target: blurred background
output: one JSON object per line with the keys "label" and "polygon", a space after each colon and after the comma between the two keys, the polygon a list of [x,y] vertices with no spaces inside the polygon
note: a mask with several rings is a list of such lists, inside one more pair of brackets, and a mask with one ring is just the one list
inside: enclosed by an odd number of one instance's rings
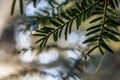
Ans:
{"label": "blurred background", "polygon": [[[14,73],[18,70],[20,70],[23,68],[18,64],[12,63],[15,61],[13,60],[12,62],[13,57],[8,54],[10,54],[14,53],[15,47],[16,49],[16,44],[14,38],[14,26],[16,19],[16,17],[20,17],[21,15],[19,13],[19,9],[16,7],[19,5],[16,5],[15,10],[15,14],[12,16],[10,15],[12,0],[0,0],[0,77],[6,76],[12,73]],[[120,42],[114,43],[115,42],[110,42],[109,44],[115,52],[115,54],[113,54],[106,52],[106,54],[105,54],[101,64],[100,63],[100,68],[98,70],[95,74],[92,74],[92,73],[88,75],[88,76],[83,79],[86,80],[120,80]],[[81,26],[83,27],[81,29],[85,30],[89,23],[89,20],[85,21]],[[97,51],[93,53],[93,57],[95,54],[95,56],[100,54],[101,53],[97,52]],[[99,65],[99,61],[100,62],[99,60],[96,65],[96,66]],[[5,60],[9,60],[5,62],[4,62]]]}

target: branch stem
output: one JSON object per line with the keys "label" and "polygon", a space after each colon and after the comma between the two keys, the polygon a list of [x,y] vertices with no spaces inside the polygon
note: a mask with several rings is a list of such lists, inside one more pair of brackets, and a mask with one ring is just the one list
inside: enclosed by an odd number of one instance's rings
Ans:
{"label": "branch stem", "polygon": [[101,41],[103,36],[105,24],[106,20],[107,8],[107,1],[109,0],[104,0],[104,4],[105,4],[104,8],[103,21],[101,29],[100,37],[99,39],[98,48],[101,44]]}

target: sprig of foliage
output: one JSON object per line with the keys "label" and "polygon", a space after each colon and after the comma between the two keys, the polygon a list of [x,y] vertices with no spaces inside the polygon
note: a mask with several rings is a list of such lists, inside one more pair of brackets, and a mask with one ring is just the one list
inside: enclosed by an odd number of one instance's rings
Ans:
{"label": "sprig of foliage", "polygon": [[[119,42],[120,40],[118,37],[120,36],[120,34],[117,30],[117,28],[120,24],[116,21],[119,20],[119,16],[116,14],[115,9],[115,3],[118,6],[117,0],[82,0],[82,2],[80,3],[75,3],[75,7],[67,10],[64,12],[60,13],[60,16],[57,16],[56,19],[54,19],[50,20],[50,23],[55,26],[54,27],[50,27],[46,26],[39,30],[36,30],[36,34],[34,34],[34,36],[38,36],[41,38],[35,43],[39,43],[41,48],[45,46],[50,36],[53,36],[54,41],[56,41],[60,38],[62,33],[64,33],[65,37],[66,40],[67,38],[68,33],[71,33],[74,21],[76,23],[76,27],[78,30],[81,24],[83,20],[84,21],[94,15],[98,15],[99,16],[90,21],[90,24],[94,23],[99,22],[99,23],[95,25],[90,27],[86,30],[87,32],[86,36],[90,37],[82,43],[87,43],[96,42],[97,44],[92,47],[86,54],[87,55],[88,55],[93,51],[98,48],[101,53],[104,54],[104,49],[112,53],[113,53],[113,51],[108,45],[107,40],[111,40],[115,42]],[[17,0],[13,0],[11,14],[15,13],[14,12],[14,8],[16,1]],[[20,8],[22,14],[23,12],[23,8],[22,6],[23,0],[20,0]],[[36,0],[31,0],[35,2],[33,3],[36,4]],[[34,6],[36,6],[35,4]]]}
{"label": "sprig of foliage", "polygon": [[73,21],[77,22],[76,23],[76,28],[79,29],[79,25],[80,27],[82,21],[84,21],[91,16],[96,15],[98,15],[99,16],[90,21],[90,23],[94,23],[98,21],[99,21],[99,24],[97,24],[88,28],[86,36],[91,36],[86,40],[82,43],[86,43],[97,42],[97,45],[96,45],[87,52],[86,55],[88,55],[97,48],[98,48],[101,53],[104,54],[104,49],[112,53],[113,53],[113,51],[108,45],[105,41],[109,39],[116,42],[120,41],[118,37],[116,36],[120,36],[120,32],[119,34],[116,30],[116,27],[120,25],[115,20],[119,19],[118,18],[118,17],[114,10],[113,5],[109,4],[112,2],[109,0],[83,0],[83,2],[79,4],[78,3],[74,4],[76,5],[76,7],[65,11],[65,12],[60,14],[61,16],[56,18],[55,20],[50,20],[50,22],[56,27],[50,28],[52,27],[45,27],[40,30],[39,31],[39,32],[34,35],[42,35],[42,38],[37,41],[37,43],[40,42],[40,47],[44,47],[48,39],[52,34],[55,41],[57,41],[63,31],[63,29],[65,29],[64,31],[65,39],[67,39],[67,34],[70,33],[71,33]]}
{"label": "sprig of foliage", "polygon": [[[43,37],[39,39],[36,43],[40,42],[40,47],[44,47],[48,39],[52,34],[54,39],[56,42],[60,36],[61,38],[61,35],[63,31],[64,28],[65,32],[64,30],[65,38],[66,40],[67,38],[68,33],[72,33],[71,32],[73,26],[72,25],[75,20],[76,22],[77,27],[75,28],[79,29],[79,25],[80,26],[82,21],[84,21],[91,16],[92,11],[94,10],[94,6],[95,6],[101,1],[94,1],[92,0],[91,2],[88,0],[88,1],[86,0],[84,1],[83,2],[83,3],[82,2],[80,6],[77,2],[75,5],[76,5],[76,8],[73,8],[69,10],[67,10],[64,12],[60,13],[60,16],[58,17],[54,20],[50,20],[50,22],[56,27],[44,27],[40,30],[36,30],[37,32],[38,33],[34,34],[35,36],[38,35],[44,34],[44,36],[41,36]],[[87,5],[82,5],[84,4],[82,3],[86,4]]]}
{"label": "sprig of foliage", "polygon": [[[107,40],[111,40],[115,42],[119,42],[120,40],[118,37],[119,35],[120,37],[120,32],[119,34],[116,30],[117,26],[119,26],[120,24],[118,24],[115,20],[119,19],[118,18],[118,15],[116,14],[114,8],[113,10],[111,6],[110,8],[111,5],[109,3],[110,0],[104,0],[104,1],[100,3],[101,7],[98,7],[101,9],[96,9],[95,13],[98,13],[96,14],[100,16],[96,18],[95,18],[91,21],[90,22],[90,23],[94,23],[98,21],[100,21],[100,23],[95,25],[96,26],[92,26],[86,30],[89,32],[85,35],[87,36],[91,35],[93,36],[84,41],[84,43],[95,42],[97,42],[97,45],[96,45],[92,48],[86,53],[88,55],[97,48],[99,48],[99,50],[103,55],[104,53],[103,49],[104,49],[112,53],[114,53],[112,49],[108,46],[107,41]],[[100,14],[98,10],[102,10],[100,12]],[[104,5],[101,5],[102,4]]]}

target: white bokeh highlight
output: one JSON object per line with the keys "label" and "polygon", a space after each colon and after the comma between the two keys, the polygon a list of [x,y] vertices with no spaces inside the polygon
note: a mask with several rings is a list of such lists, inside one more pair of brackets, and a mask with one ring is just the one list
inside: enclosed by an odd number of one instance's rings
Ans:
{"label": "white bokeh highlight", "polygon": [[59,56],[59,53],[55,50],[52,49],[52,50],[47,51],[49,52],[45,51],[39,54],[39,63],[42,64],[48,64],[53,62],[57,60]]}
{"label": "white bokeh highlight", "polygon": [[72,32],[72,33],[68,35],[67,42],[71,44],[75,44],[78,40],[79,39],[79,35],[75,32]]}
{"label": "white bokeh highlight", "polygon": [[85,36],[85,32],[79,31],[73,31],[75,32],[71,32],[68,36],[66,43],[69,44],[79,46],[84,49],[85,48],[89,47],[88,46],[88,44],[83,44],[83,43],[87,38],[87,36]]}
{"label": "white bokeh highlight", "polygon": [[70,58],[77,60],[81,58],[82,54],[80,51],[74,50],[68,50],[67,52],[66,50],[67,56],[65,57]]}
{"label": "white bokeh highlight", "polygon": [[59,76],[60,75],[59,71],[57,71],[54,67],[49,69],[45,69],[43,70],[49,74],[53,74],[55,76]]}
{"label": "white bokeh highlight", "polygon": [[25,49],[30,49],[31,45],[31,40],[30,33],[29,32],[25,32],[25,28],[26,28],[25,24],[19,24],[18,27],[15,28],[15,32],[14,36],[16,43],[16,47],[18,50]]}
{"label": "white bokeh highlight", "polygon": [[23,63],[30,63],[35,59],[35,55],[33,54],[31,49],[27,50],[24,54],[21,54],[20,58]]}
{"label": "white bokeh highlight", "polygon": [[26,16],[33,16],[37,14],[35,14],[36,8],[34,8],[33,3],[34,2],[29,2],[31,3],[27,4],[25,11]]}

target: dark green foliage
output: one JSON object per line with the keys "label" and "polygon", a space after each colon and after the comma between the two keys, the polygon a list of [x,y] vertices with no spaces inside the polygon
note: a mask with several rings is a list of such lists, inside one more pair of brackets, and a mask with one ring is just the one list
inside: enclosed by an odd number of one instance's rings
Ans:
{"label": "dark green foliage", "polygon": [[[20,12],[22,15],[24,10],[22,9],[24,8],[23,1],[25,0],[18,0],[19,2],[20,10]],[[15,14],[14,13],[15,7],[17,0],[13,0],[11,10],[11,15]]]}
{"label": "dark green foliage", "polygon": [[58,39],[58,31],[54,32],[53,35],[54,41],[57,41]]}
{"label": "dark green foliage", "polygon": [[87,31],[93,30],[94,29],[101,28],[102,24],[97,24],[87,29]]}
{"label": "dark green foliage", "polygon": [[[94,47],[90,49],[89,50],[86,54],[88,55],[97,48],[98,48],[102,55],[103,53],[103,56],[105,52],[104,51],[106,50],[112,53],[113,53],[113,50],[106,44],[108,44],[106,40],[111,40],[115,42],[119,42],[120,40],[119,38],[120,34],[117,30],[117,28],[120,24],[118,21],[119,21],[119,16],[115,11],[115,3],[118,7],[118,3],[117,0],[82,0],[81,3],[76,3],[74,4],[75,6],[65,11],[60,13],[55,19],[50,20],[50,23],[55,26],[49,27],[43,27],[42,29],[38,30],[36,30],[36,34],[33,35],[36,36],[40,36],[40,39],[35,43],[39,43],[40,45],[40,47],[44,47],[46,45],[47,41],[51,35],[52,36],[53,36],[54,41],[57,41],[63,32],[65,36],[65,39],[67,39],[67,35],[70,33],[71,33],[74,21],[76,24],[76,29],[80,29],[79,28],[81,24],[81,23],[92,16],[97,15],[97,17],[96,17],[90,21],[90,25],[92,23],[100,22],[98,24],[91,26],[86,30],[87,32],[86,36],[89,38],[82,43],[89,43],[96,42],[96,46],[95,44]],[[13,0],[13,3],[11,13],[12,15],[14,12],[14,6],[16,2],[16,0]],[[20,6],[21,10],[21,13],[23,13],[23,8],[24,7]],[[34,7],[36,3],[36,0],[32,0],[34,1]],[[23,1],[23,0],[21,0],[20,3],[21,6]]]}
{"label": "dark green foliage", "polygon": [[113,16],[115,15],[116,17],[116,14],[114,10],[113,9],[107,8],[108,13]]}
{"label": "dark green foliage", "polygon": [[[120,36],[120,32],[119,34],[116,30],[115,32],[116,28],[120,25],[119,24],[116,20],[118,19],[118,15],[116,14],[114,8],[113,10],[110,3],[109,5],[109,1],[111,0],[106,0],[104,1],[105,0],[101,1],[98,5],[99,6],[101,5],[101,7],[100,7],[95,8],[95,12],[94,10],[95,15],[101,15],[97,17],[90,21],[90,23],[94,23],[98,21],[100,22],[99,24],[92,26],[86,30],[89,31],[86,35],[87,36],[91,35],[99,35],[99,37],[95,37],[93,36],[91,39],[91,37],[84,41],[84,43],[94,42],[98,42],[98,46],[96,47],[96,46],[89,50],[87,54],[93,51],[94,49],[98,47],[100,52],[102,53],[100,54],[104,54],[104,52],[102,48],[103,48],[108,51],[112,53],[113,53],[113,50],[109,47],[105,41],[106,40],[110,39],[111,40],[115,42],[119,42],[120,41],[118,37],[116,36]],[[105,4],[102,6],[101,3]]]}
{"label": "dark green foliage", "polygon": [[97,41],[100,36],[96,35],[98,36],[93,36],[85,40],[83,43],[89,43],[87,42]]}
{"label": "dark green foliage", "polygon": [[64,35],[65,33],[65,40],[67,40],[67,36],[69,24],[67,24],[65,28]]}
{"label": "dark green foliage", "polygon": [[23,6],[24,8],[23,4],[23,0],[19,0],[20,2],[19,1],[20,5],[19,3],[20,7],[20,13],[23,14]]}
{"label": "dark green foliage", "polygon": [[92,23],[93,23],[103,19],[103,17],[98,17],[96,18],[89,22]]}
{"label": "dark green foliage", "polygon": [[98,47],[99,46],[95,46],[89,50],[86,54],[87,55],[88,55]]}
{"label": "dark green foliage", "polygon": [[102,46],[99,46],[99,50],[103,56],[105,54],[102,48],[100,47]]}
{"label": "dark green foliage", "polygon": [[66,20],[70,20],[70,17],[64,13],[61,13],[61,17],[65,18]]}
{"label": "dark green foliage", "polygon": [[[80,26],[82,21],[84,21],[91,16],[90,12],[91,14],[90,9],[91,11],[93,7],[97,5],[98,2],[99,4],[99,1],[92,1],[92,3],[89,1],[85,1],[80,4],[76,3],[76,5],[75,3],[76,7],[70,9],[65,11],[65,12],[60,13],[60,16],[56,17],[56,19],[54,20],[50,20],[51,23],[55,26],[53,31],[50,31],[46,30],[49,32],[44,34],[47,36],[43,36],[43,35],[40,37],[46,37],[48,38],[43,38],[43,40],[46,39],[47,39],[52,35],[53,35],[53,39],[56,41],[57,41],[59,37],[60,37],[62,32],[63,32],[63,28],[64,30],[65,39],[67,39],[68,32],[69,33],[71,33],[72,29],[72,25],[75,20],[76,22],[76,27],[78,30]],[[42,33],[40,32],[44,30],[42,28],[39,32]],[[36,41],[39,42],[39,41],[42,42],[42,40],[40,40]],[[84,4],[86,5],[83,5]],[[88,4],[90,5],[87,5]]]}
{"label": "dark green foliage", "polygon": [[99,28],[94,30],[93,30],[87,33],[86,36],[91,35],[91,34],[99,32],[101,29]]}
{"label": "dark green foliage", "polygon": [[80,16],[76,18],[76,24],[78,30],[79,28],[79,27],[81,24],[81,16]]}
{"label": "dark green foliage", "polygon": [[72,22],[73,24],[72,20],[69,25],[69,35],[71,33],[72,29]]}
{"label": "dark green foliage", "polygon": [[101,47],[105,48],[107,50],[112,53],[114,53],[112,49],[107,45],[103,39],[101,41]]}
{"label": "dark green foliage", "polygon": [[119,42],[120,40],[114,35],[108,32],[104,32],[103,35],[108,38],[116,42]]}
{"label": "dark green foliage", "polygon": [[36,7],[36,4],[37,0],[32,0],[34,4],[34,7]]}
{"label": "dark green foliage", "polygon": [[57,17],[58,22],[63,23],[61,24],[65,23],[61,18]]}
{"label": "dark green foliage", "polygon": [[16,3],[16,0],[13,0],[11,10],[11,15],[15,14],[14,13],[14,8],[16,7],[14,7]]}
{"label": "dark green foliage", "polygon": [[[61,24],[55,21],[51,20],[50,21],[51,23],[57,27],[61,26]],[[61,21],[60,20],[60,22],[61,22]]]}
{"label": "dark green foliage", "polygon": [[[15,14],[14,13],[16,2],[19,1],[20,14],[23,14],[24,12],[24,1],[28,1],[26,0],[13,0],[11,8],[11,15]],[[35,8],[36,6],[36,4],[37,0],[30,0],[33,1],[34,5]]]}
{"label": "dark green foliage", "polygon": [[108,33],[109,32],[114,35],[120,36],[120,32],[119,34],[118,32],[111,29],[105,27],[105,29]]}

